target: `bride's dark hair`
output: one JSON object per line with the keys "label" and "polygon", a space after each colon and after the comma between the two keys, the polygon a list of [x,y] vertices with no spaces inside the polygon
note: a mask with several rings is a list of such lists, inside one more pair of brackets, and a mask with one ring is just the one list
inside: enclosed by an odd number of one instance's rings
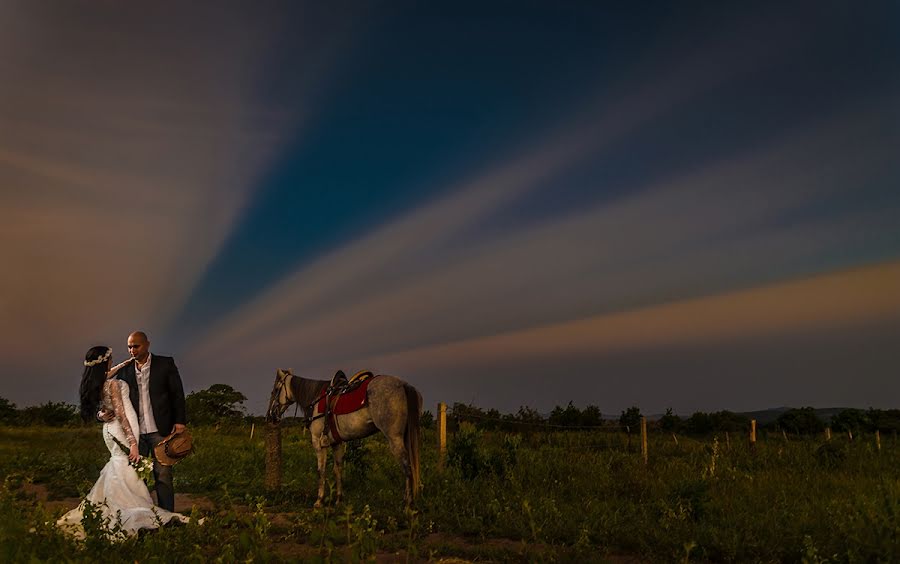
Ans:
{"label": "bride's dark hair", "polygon": [[85,422],[96,421],[96,416],[100,403],[102,387],[105,381],[108,365],[106,361],[90,363],[98,360],[109,352],[110,348],[106,346],[94,346],[85,354],[85,365],[80,386],[80,405],[81,417]]}

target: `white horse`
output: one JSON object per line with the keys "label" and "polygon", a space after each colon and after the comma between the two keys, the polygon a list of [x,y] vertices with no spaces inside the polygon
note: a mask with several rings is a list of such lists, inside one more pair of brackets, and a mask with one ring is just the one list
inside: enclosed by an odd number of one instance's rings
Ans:
{"label": "white horse", "polygon": [[325,413],[320,413],[319,404],[331,382],[324,380],[312,380],[278,369],[266,417],[269,422],[278,422],[290,405],[296,403],[303,410],[311,435],[312,444],[317,456],[319,484],[315,507],[321,507],[325,492],[326,448],[331,447],[334,455],[334,470],[336,486],[336,503],[342,499],[342,461],[345,449],[344,441],[367,437],[381,430],[387,440],[390,451],[402,467],[406,480],[404,500],[407,506],[411,505],[418,493],[419,480],[420,419],[422,407],[422,396],[415,388],[398,378],[387,375],[375,375],[367,385],[365,406],[351,413],[333,416],[339,439],[328,432],[330,424],[326,422]]}

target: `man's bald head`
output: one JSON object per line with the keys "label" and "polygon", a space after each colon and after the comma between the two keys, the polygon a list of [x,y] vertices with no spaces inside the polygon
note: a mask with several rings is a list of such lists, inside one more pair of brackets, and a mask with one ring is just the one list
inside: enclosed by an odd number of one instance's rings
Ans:
{"label": "man's bald head", "polygon": [[146,333],[142,331],[135,331],[129,335],[129,340],[133,338],[141,340],[143,342],[149,343],[149,341],[148,337]]}
{"label": "man's bald head", "polygon": [[127,341],[128,350],[132,357],[136,359],[139,364],[144,364],[149,356],[149,340],[145,332],[141,331],[137,331],[130,334]]}

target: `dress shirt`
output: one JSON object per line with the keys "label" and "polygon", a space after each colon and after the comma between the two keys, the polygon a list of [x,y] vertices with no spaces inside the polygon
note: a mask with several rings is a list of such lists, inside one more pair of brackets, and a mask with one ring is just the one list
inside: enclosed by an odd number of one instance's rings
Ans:
{"label": "dress shirt", "polygon": [[138,367],[135,361],[135,366],[136,378],[139,389],[139,407],[138,412],[139,420],[140,434],[145,434],[158,432],[157,426],[153,414],[149,390],[149,384],[152,355],[149,355],[147,360],[142,366]]}

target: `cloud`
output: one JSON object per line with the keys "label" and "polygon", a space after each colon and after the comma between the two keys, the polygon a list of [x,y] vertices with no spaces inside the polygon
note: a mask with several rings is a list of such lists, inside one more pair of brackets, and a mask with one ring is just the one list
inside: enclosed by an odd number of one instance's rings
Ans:
{"label": "cloud", "polygon": [[[737,160],[709,164],[706,168],[635,191],[633,195],[551,220],[480,238],[475,244],[452,244],[467,235],[466,221],[477,221],[489,204],[471,205],[475,212],[466,216],[457,201],[478,198],[476,189],[434,205],[296,273],[260,299],[247,305],[190,354],[198,358],[213,357],[231,349],[259,357],[298,359],[310,365],[415,346],[470,338],[538,325],[764,283],[777,279],[842,265],[828,260],[830,256],[857,252],[873,241],[854,238],[864,221],[871,239],[886,241],[896,230],[887,211],[837,212],[835,216],[819,217],[807,211],[848,193],[854,185],[878,178],[891,169],[897,133],[879,125],[878,111],[839,117]],[[792,214],[801,218],[779,227]],[[527,183],[533,176],[524,174],[520,182]]]}
{"label": "cloud", "polygon": [[[771,41],[759,46],[757,22],[744,22],[702,43],[675,47],[665,60],[633,69],[626,81],[605,86],[594,102],[530,141],[531,145],[471,177],[469,181],[441,191],[446,195],[292,273],[218,323],[184,355],[185,361],[243,388],[269,376],[277,365],[325,378],[335,369],[371,368],[415,375],[448,400],[469,389],[494,406],[507,395],[501,386],[530,371],[532,382],[551,368],[568,372],[597,360],[597,338],[621,334],[633,341],[611,338],[604,354],[632,354],[667,346],[702,348],[705,339],[729,334],[707,306],[740,316],[754,311],[740,307],[753,297],[741,296],[733,306],[726,300],[692,303],[688,309],[667,310],[674,304],[893,256],[866,254],[897,237],[890,210],[846,205],[858,187],[882,182],[896,172],[891,148],[896,146],[898,132],[882,119],[894,102],[868,99],[868,108],[849,108],[844,115],[829,116],[729,160],[705,163],[676,177],[631,187],[626,196],[545,220],[496,230],[488,228],[493,218],[525,195],[553,198],[553,187],[572,168],[603,155],[658,118],[730,81],[752,76],[782,49],[803,47],[814,32],[777,25]],[[763,301],[774,323],[733,327],[732,344],[761,339],[763,325],[776,334],[783,304]],[[818,320],[839,334],[849,323],[846,309]],[[697,314],[714,320],[693,332],[680,329]],[[640,323],[654,324],[658,314],[663,334],[636,330]],[[859,324],[879,322],[877,314]]]}
{"label": "cloud", "polygon": [[[849,406],[891,405],[872,398],[873,388],[889,395],[898,386],[888,383],[890,367],[896,365],[897,353],[885,345],[900,336],[900,297],[894,289],[900,284],[900,262],[892,262],[717,295],[680,301],[462,341],[438,344],[377,356],[347,359],[342,366],[366,367],[405,376],[423,392],[430,407],[436,402],[470,402],[512,411],[523,404],[547,411],[570,400],[600,405],[605,414],[614,415],[629,405],[639,405],[645,413],[657,413],[674,406],[680,414],[721,409],[744,410],[773,407],[773,394],[788,405]],[[328,374],[328,366],[313,367],[310,373]]]}
{"label": "cloud", "polygon": [[534,357],[616,351],[702,344],[711,345],[723,342],[812,331],[826,327],[839,327],[846,329],[900,319],[900,295],[895,290],[900,282],[900,262],[890,262],[745,290],[669,303],[474,339],[429,346],[368,359],[375,364],[391,364],[404,357],[425,358],[437,365],[461,358],[474,364],[515,358],[519,362],[527,363]]}
{"label": "cloud", "polygon": [[[325,18],[329,32],[317,30],[312,17],[295,20],[296,29],[284,29],[278,10],[245,11],[222,5],[211,11],[197,6],[112,6],[87,1],[49,7],[30,3],[4,3],[0,33],[0,65],[5,81],[0,93],[0,257],[10,273],[0,279],[0,367],[7,374],[40,374],[45,379],[78,361],[84,350],[98,342],[120,344],[130,330],[161,328],[177,313],[252,197],[262,175],[310,110],[304,101],[315,80],[325,80],[327,67],[347,39],[345,27]],[[308,69],[303,79],[282,81],[290,105],[262,98],[257,86],[279,33],[301,33],[311,49],[290,56],[295,69]]]}
{"label": "cloud", "polygon": [[[314,343],[326,343],[335,333],[350,332],[366,333],[368,319],[385,315],[417,322],[436,311],[429,307],[411,306],[417,296],[426,303],[443,302],[445,310],[459,311],[459,303],[477,299],[493,301],[496,291],[507,292],[507,288],[485,287],[511,281],[493,266],[514,261],[534,264],[536,272],[516,272],[517,278],[532,277],[532,285],[542,284],[557,259],[565,260],[566,237],[587,237],[596,218],[569,219],[534,233],[515,233],[507,241],[478,241],[487,251],[474,251],[461,240],[467,231],[488,222],[493,214],[584,160],[602,154],[604,150],[680,104],[743,73],[750,73],[767,62],[778,46],[796,42],[806,36],[777,25],[772,30],[772,40],[761,47],[754,39],[758,21],[741,21],[704,42],[673,48],[663,40],[660,46],[667,55],[640,66],[618,85],[602,91],[595,102],[542,135],[536,135],[532,145],[460,185],[443,190],[444,196],[396,222],[378,228],[363,239],[334,252],[310,265],[305,265],[229,315],[207,334],[200,336],[192,353],[198,357],[215,356],[239,343],[252,348],[255,342],[264,341],[271,350],[274,338],[286,346],[295,327],[316,327]],[[683,199],[674,189],[667,200],[655,195],[652,222],[674,201]],[[648,221],[637,216],[648,211],[637,205],[629,221]],[[401,312],[410,307],[416,308],[415,319],[403,318]],[[568,262],[593,259],[572,253]],[[378,300],[384,303],[378,312],[371,311]],[[579,224],[588,225],[588,232],[579,233]],[[373,342],[371,333],[359,342]],[[733,65],[733,57],[741,58],[741,65]],[[554,233],[545,239],[545,230]],[[478,280],[477,288],[469,282]]]}
{"label": "cloud", "polygon": [[[893,261],[747,289],[688,299],[480,337],[395,350],[381,354],[350,356],[313,365],[298,357],[242,355],[242,348],[227,357],[237,377],[231,383],[249,392],[252,410],[261,411],[274,367],[291,367],[307,377],[327,378],[336,367],[351,371],[364,368],[400,375],[414,383],[428,398],[428,403],[462,401],[511,410],[522,404],[545,410],[573,399],[601,404],[606,414],[626,407],[628,402],[639,404],[646,412],[676,405],[682,414],[697,410],[770,408],[772,386],[784,402],[867,407],[867,392],[860,392],[859,386],[875,386],[882,382],[898,353],[885,345],[900,335],[900,262]],[[849,373],[858,386],[847,386]]]}

